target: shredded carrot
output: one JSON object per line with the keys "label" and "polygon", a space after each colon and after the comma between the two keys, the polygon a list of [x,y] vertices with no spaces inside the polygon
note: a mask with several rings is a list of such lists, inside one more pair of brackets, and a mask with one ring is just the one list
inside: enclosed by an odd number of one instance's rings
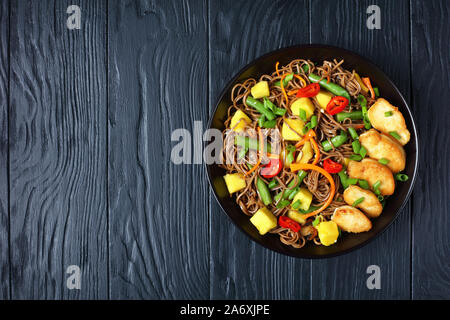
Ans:
{"label": "shredded carrot", "polygon": [[279,159],[280,155],[278,154],[267,153],[267,156],[270,158],[275,159]]}
{"label": "shredded carrot", "polygon": [[295,146],[297,148],[299,147],[309,140],[313,137],[316,137],[316,134],[314,130],[310,129],[303,137]]}
{"label": "shredded carrot", "polygon": [[288,92],[287,93],[288,96],[296,95],[299,89],[294,89],[296,90],[292,90]]}
{"label": "shredded carrot", "polygon": [[371,84],[370,79],[371,78],[366,77],[364,78],[362,78],[363,83],[367,86],[370,92],[372,99],[375,99],[375,93]]}
{"label": "shredded carrot", "polygon": [[324,204],[318,209],[310,213],[302,215],[302,218],[306,219],[312,216],[314,216],[326,209],[331,203],[333,200],[335,193],[336,186],[332,177],[329,173],[322,168],[313,164],[292,163],[290,167],[292,172],[300,170],[313,170],[317,171],[326,177],[329,181],[331,186],[330,190],[330,194],[328,198]]}
{"label": "shredded carrot", "polygon": [[286,108],[288,107],[288,103],[289,103],[288,97],[286,91],[284,87],[283,81],[284,79],[288,74],[287,73],[285,74],[281,77],[280,83],[282,92],[286,100]]}
{"label": "shredded carrot", "polygon": [[330,81],[330,76],[328,73],[327,78],[327,83],[331,82]]}
{"label": "shredded carrot", "polygon": [[301,80],[302,83],[305,88],[307,84],[306,83],[306,82],[300,75],[294,74],[294,77],[299,78],[297,79]]}
{"label": "shredded carrot", "polygon": [[315,165],[320,161],[320,155],[321,157],[320,150],[316,141],[314,138],[311,138],[310,141],[312,143],[315,153],[315,158],[312,164]]}
{"label": "shredded carrot", "polygon": [[358,124],[354,125],[355,130],[356,129],[360,129],[364,128],[365,125],[363,124]]}
{"label": "shredded carrot", "polygon": [[257,127],[260,145],[260,154],[258,158],[257,162],[250,170],[245,173],[247,176],[257,169],[260,165],[264,152],[264,141],[261,129],[259,128],[261,127]]}
{"label": "shredded carrot", "polygon": [[279,70],[278,69],[279,63],[277,60],[275,67],[277,75],[280,76]]}

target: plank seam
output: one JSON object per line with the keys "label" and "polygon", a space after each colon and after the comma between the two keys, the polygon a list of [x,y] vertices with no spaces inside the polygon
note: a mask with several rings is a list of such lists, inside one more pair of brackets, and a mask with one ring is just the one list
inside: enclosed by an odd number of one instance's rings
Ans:
{"label": "plank seam", "polygon": [[[205,1],[206,3],[206,27],[207,47],[208,49],[206,71],[207,73],[207,110],[208,118],[207,120],[208,122],[211,115],[210,109],[211,105],[210,82],[211,78],[210,71],[211,56],[210,35],[210,12],[209,1]],[[212,255],[211,257],[212,240],[211,233],[212,235],[211,202],[211,188],[208,187],[208,195],[207,199],[208,205],[208,222],[209,226],[208,231],[209,247],[208,245],[209,255],[209,298],[211,301],[213,295],[212,276]]]}
{"label": "plank seam", "polygon": [[109,0],[106,0],[106,6],[105,10],[106,14],[106,25],[105,29],[106,45],[105,51],[106,57],[106,66],[105,64],[106,72],[106,109],[105,113],[106,129],[106,189],[106,207],[107,217],[106,221],[107,227],[107,288],[107,299],[111,301],[110,282],[110,221],[110,208],[109,185],[109,120],[109,56]]}
{"label": "plank seam", "polygon": [[[414,230],[413,229],[413,202],[415,191],[413,190],[412,194],[409,201],[410,207],[410,300],[414,299],[413,298],[413,253],[414,255],[413,246],[413,238],[414,240],[413,234]],[[409,0],[409,12],[410,22],[409,26],[410,46],[410,92],[409,96],[410,100],[410,105],[412,106],[414,105],[413,84],[413,79],[412,75],[413,71],[412,60],[413,59],[412,54],[413,47],[412,40],[413,35],[412,18],[412,0]]]}
{"label": "plank seam", "polygon": [[8,258],[9,266],[8,264],[9,272],[9,300],[13,299],[12,298],[12,279],[11,240],[11,208],[10,193],[10,104],[11,98],[10,94],[11,72],[11,11],[11,0],[8,3],[8,60],[8,69],[7,102],[7,144],[8,148],[7,157],[7,196],[8,202],[7,206],[8,210]]}

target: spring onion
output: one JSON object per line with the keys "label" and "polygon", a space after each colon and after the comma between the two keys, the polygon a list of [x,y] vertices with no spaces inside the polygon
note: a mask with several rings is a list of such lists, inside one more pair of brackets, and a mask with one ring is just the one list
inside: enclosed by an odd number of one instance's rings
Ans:
{"label": "spring onion", "polygon": [[360,197],[360,198],[354,201],[352,205],[354,207],[355,207],[361,203],[365,200],[365,197]]}
{"label": "spring onion", "polygon": [[373,87],[373,90],[375,94],[375,97],[379,97],[380,96],[379,89],[378,87]]}
{"label": "spring onion", "polygon": [[362,159],[363,158],[359,155],[355,154],[351,155],[350,154],[349,159],[350,159],[354,161],[361,161]]}
{"label": "spring onion", "polygon": [[299,116],[301,120],[306,121],[307,121],[306,111],[302,109],[299,109]]}
{"label": "spring onion", "polygon": [[286,200],[281,200],[276,206],[277,209],[282,209],[288,206],[289,204],[290,206],[290,201]]}
{"label": "spring onion", "polygon": [[359,186],[364,189],[366,190],[370,189],[369,183],[365,180],[361,179],[358,182]]}
{"label": "spring onion", "polygon": [[352,139],[357,140],[359,139],[359,137],[356,131],[353,127],[349,127],[348,130]]}
{"label": "spring onion", "polygon": [[384,113],[385,117],[390,117],[394,114],[393,113],[392,111],[388,111]]}
{"label": "spring onion", "polygon": [[320,217],[318,215],[313,222],[312,224],[314,227],[318,225],[321,221]]}
{"label": "spring onion", "polygon": [[347,180],[347,184],[350,185],[356,185],[358,183],[358,179],[354,178],[348,178]]}
{"label": "spring onion", "polygon": [[408,175],[400,173],[398,173],[395,175],[395,179],[399,181],[404,182],[408,180],[409,179]]}
{"label": "spring onion", "polygon": [[340,135],[331,138],[331,143],[327,140],[321,143],[325,151],[327,152],[333,149],[333,145],[336,148],[340,146],[346,142],[348,138],[348,136],[346,132],[345,131],[341,131]]}
{"label": "spring onion", "polygon": [[389,162],[389,160],[384,158],[382,158],[378,160],[378,162],[384,165],[387,165]]}
{"label": "spring onion", "polygon": [[367,154],[367,149],[365,147],[361,146],[359,153],[362,158],[364,159]]}
{"label": "spring onion", "polygon": [[361,145],[359,141],[357,140],[353,141],[352,144],[353,152],[357,154],[359,153],[361,149]]}
{"label": "spring onion", "polygon": [[291,205],[292,209],[296,210],[297,209],[300,207],[301,203],[301,202],[302,201],[298,200]]}
{"label": "spring onion", "polygon": [[376,195],[380,195],[381,193],[379,189],[379,188],[381,184],[381,180],[380,182],[379,180],[375,182],[372,187],[373,187],[374,192]]}
{"label": "spring onion", "polygon": [[318,119],[316,115],[313,115],[311,118],[310,122],[311,124],[311,129],[315,128],[316,127],[318,123]]}
{"label": "spring onion", "polygon": [[401,136],[396,132],[398,131],[390,131],[389,134],[396,139],[399,140],[401,139]]}
{"label": "spring onion", "polygon": [[271,189],[275,188],[278,184],[278,180],[274,179],[270,181],[268,185],[268,188]]}

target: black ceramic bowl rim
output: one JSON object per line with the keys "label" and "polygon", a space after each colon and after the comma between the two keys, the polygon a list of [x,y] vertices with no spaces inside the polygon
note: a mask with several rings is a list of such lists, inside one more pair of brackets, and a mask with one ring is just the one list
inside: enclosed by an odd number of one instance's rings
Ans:
{"label": "black ceramic bowl rim", "polygon": [[[219,204],[222,210],[245,235],[255,242],[267,249],[286,255],[298,258],[315,259],[321,259],[334,257],[346,254],[362,247],[366,245],[375,239],[388,229],[397,218],[407,203],[411,195],[416,179],[419,163],[419,142],[416,124],[408,104],[399,90],[396,86],[384,72],[372,62],[366,58],[352,51],[334,46],[318,44],[303,44],[286,47],[269,52],[255,59],[243,67],[239,71],[227,84],[222,91],[215,105],[214,111],[211,115],[208,124],[208,129],[212,128],[212,124],[214,117],[217,112],[219,105],[231,88],[243,73],[260,61],[280,54],[284,51],[300,49],[336,50],[337,54],[342,53],[352,56],[364,61],[369,67],[379,73],[387,80],[388,84],[400,98],[406,110],[411,121],[412,127],[408,127],[412,137],[415,141],[416,148],[413,175],[409,178],[410,184],[406,195],[390,221],[385,226],[372,236],[364,241],[347,249],[333,253],[318,255],[314,255],[303,253],[301,248],[294,252],[274,247],[270,247],[261,241],[253,238],[227,211],[224,207],[220,199],[214,186],[209,168],[218,165],[214,164],[209,165],[205,163],[205,169],[207,173],[209,184],[214,194],[216,200]],[[407,154],[407,160],[409,159]]]}

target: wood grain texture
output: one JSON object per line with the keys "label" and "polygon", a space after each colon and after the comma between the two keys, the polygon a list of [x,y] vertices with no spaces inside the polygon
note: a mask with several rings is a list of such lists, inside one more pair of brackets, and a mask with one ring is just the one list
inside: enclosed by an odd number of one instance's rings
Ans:
{"label": "wood grain texture", "polygon": [[[11,1],[11,97],[10,116],[11,224],[12,299],[86,299],[107,298],[107,258],[106,168],[106,88],[105,1],[21,1]],[[68,30],[66,26],[66,8],[72,4],[80,5],[82,12],[82,30]],[[66,286],[66,270],[69,265],[77,265],[82,269],[81,290],[68,290]]]}
{"label": "wood grain texture", "polygon": [[413,241],[412,272],[413,299],[450,299],[450,232],[448,227],[450,223],[449,189],[450,181],[450,137],[449,132],[450,114],[448,110],[450,73],[450,10],[447,1],[432,1],[428,2],[411,1],[412,51],[412,82],[413,106],[418,124],[421,141],[419,174],[413,199]]}
{"label": "wood grain texture", "polygon": [[0,4],[0,60],[0,300],[9,299],[10,287],[9,241],[8,184],[8,107],[9,67],[9,3],[3,0]]}
{"label": "wood grain texture", "polygon": [[[210,42],[210,71],[209,75],[210,89],[209,106],[212,113],[217,98],[225,85],[243,66],[264,53],[286,46],[309,42],[308,5],[307,1],[258,1],[256,6],[254,2],[244,1],[212,1],[209,8]],[[211,299],[310,299],[310,262],[281,255],[268,250],[254,243],[239,230],[223,212],[211,194],[210,214],[211,228]]]}
{"label": "wood grain texture", "polygon": [[[312,1],[311,43],[322,43],[335,45],[352,50],[371,60],[381,68],[394,81],[408,102],[410,94],[410,50],[408,40],[410,35],[409,30],[409,5],[407,1],[346,1]],[[410,299],[410,208],[408,204],[392,226],[377,239],[362,249],[341,257],[320,261],[312,261],[312,299]],[[369,275],[365,273],[368,266],[373,264],[381,267],[381,290],[369,290],[366,285],[366,280]],[[369,5],[378,5],[381,10],[381,30],[369,30],[366,26],[367,15],[366,10]]]}
{"label": "wood grain texture", "polygon": [[207,43],[206,2],[200,1],[145,1],[109,2],[109,96],[110,106],[108,120],[110,138],[109,149],[110,247],[111,299],[207,299],[209,295],[208,186],[203,165],[175,165],[170,161],[171,149],[177,142],[171,142],[171,132],[178,128],[186,128],[192,135],[195,121],[203,121],[204,127],[208,119],[208,110],[206,102],[207,74]]}

